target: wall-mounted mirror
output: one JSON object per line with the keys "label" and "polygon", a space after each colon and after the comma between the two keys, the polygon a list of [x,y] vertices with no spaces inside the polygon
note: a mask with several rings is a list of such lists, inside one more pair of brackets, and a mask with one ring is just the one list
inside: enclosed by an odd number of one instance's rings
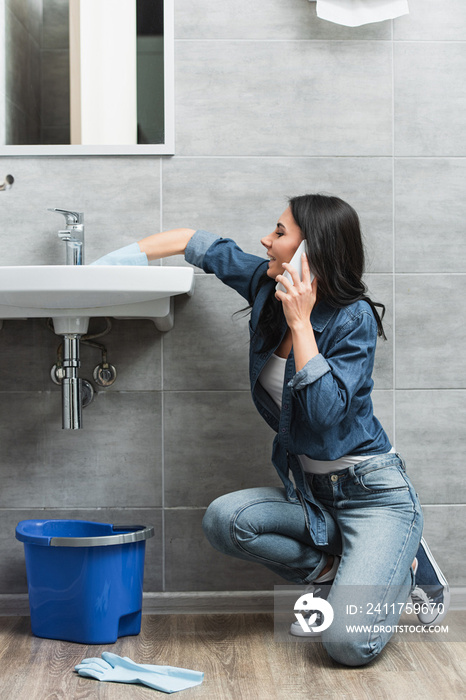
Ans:
{"label": "wall-mounted mirror", "polygon": [[37,155],[174,154],[174,51],[173,0],[0,0],[0,44],[4,47],[5,57],[0,57],[0,155]]}

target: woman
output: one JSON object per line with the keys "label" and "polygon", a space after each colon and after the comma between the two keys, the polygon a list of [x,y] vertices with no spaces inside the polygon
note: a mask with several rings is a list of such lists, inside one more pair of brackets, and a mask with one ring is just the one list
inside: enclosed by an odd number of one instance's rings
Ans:
{"label": "woman", "polygon": [[[393,449],[384,429],[373,413],[371,394],[373,384],[372,375],[377,336],[384,336],[382,320],[363,283],[364,253],[358,217],[353,208],[337,197],[306,195],[292,198],[272,233],[262,238],[268,260],[243,252],[234,242],[203,231],[178,229],[151,236],[99,260],[97,264],[137,264],[183,252],[187,261],[214,275],[240,293],[251,306],[250,335],[250,376],[252,396],[258,411],[276,433],[271,457],[285,488],[268,487],[248,489],[221,496],[208,507],[202,525],[211,544],[226,554],[261,563],[287,580],[299,584],[328,584],[328,601],[334,610],[334,622],[322,632],[322,641],[330,656],[345,666],[365,665],[379,654],[391,635],[409,596],[428,604],[417,610],[423,625],[443,620],[448,603],[448,585],[422,538],[422,510],[401,458]],[[302,280],[289,262],[304,239],[308,250],[302,257]],[[348,633],[346,625],[371,625],[371,632]],[[300,625],[294,623],[290,632],[303,635]],[[413,589],[416,568],[419,584]],[[287,270],[292,281],[282,275]]]}

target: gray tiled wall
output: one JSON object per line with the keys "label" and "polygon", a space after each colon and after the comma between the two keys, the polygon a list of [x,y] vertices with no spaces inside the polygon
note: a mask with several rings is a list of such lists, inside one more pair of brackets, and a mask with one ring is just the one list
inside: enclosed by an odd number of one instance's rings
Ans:
{"label": "gray tiled wall", "polygon": [[[386,326],[388,338],[377,350],[374,405],[395,446],[404,456],[425,508],[426,534],[452,585],[466,585],[462,525],[466,515],[463,471],[466,407],[464,202],[466,113],[464,109],[466,10],[461,0],[440,3],[410,0],[410,16],[353,30],[317,20],[314,5],[306,0],[230,1],[176,0],[176,156],[172,157],[3,158],[2,168],[16,177],[14,189],[0,195],[1,264],[61,263],[64,254],[55,235],[61,223],[46,207],[72,207],[86,212],[87,261],[152,232],[181,225],[205,228],[234,238],[252,253],[261,253],[260,237],[271,230],[291,195],[315,190],[336,193],[351,202],[360,213],[368,252],[367,282],[374,296],[387,305]],[[0,594],[26,591],[21,544],[14,541],[14,528],[19,519],[49,516],[154,523],[157,538],[147,544],[146,591],[207,591],[268,589],[279,580],[266,570],[218,554],[204,539],[200,524],[208,501],[227,491],[279,482],[268,460],[273,434],[254,411],[247,386],[247,318],[233,315],[245,302],[213,278],[198,271],[194,297],[177,299],[174,330],[162,337],[149,321],[116,321],[105,340],[119,379],[108,391],[101,390],[84,414],[85,428],[80,434],[60,430],[60,391],[49,379],[59,340],[39,321],[6,321],[0,333],[1,490],[0,495]],[[99,353],[88,347],[82,349],[82,376],[90,378]],[[177,258],[163,264],[186,264]]]}
{"label": "gray tiled wall", "polygon": [[4,25],[4,35],[2,31],[2,55],[3,70],[0,74],[4,104],[5,120],[4,131],[5,143],[31,144],[40,142],[40,62],[41,38],[42,0],[4,0],[1,9],[3,15],[0,25]]}
{"label": "gray tiled wall", "polygon": [[69,74],[70,70],[69,53],[69,3],[64,0],[43,0],[43,14],[41,56],[41,143],[48,144],[57,144],[70,143],[70,95],[69,91],[70,81]]}

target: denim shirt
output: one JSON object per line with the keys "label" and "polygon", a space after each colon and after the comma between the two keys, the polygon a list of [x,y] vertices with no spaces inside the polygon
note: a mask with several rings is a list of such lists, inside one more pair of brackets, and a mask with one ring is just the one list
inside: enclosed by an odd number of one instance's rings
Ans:
{"label": "denim shirt", "polygon": [[[189,240],[184,259],[212,274],[234,289],[251,305],[249,367],[252,398],[260,414],[277,434],[273,443],[272,461],[285,487],[288,499],[302,502],[308,527],[317,545],[328,544],[324,514],[313,496],[296,455],[304,454],[315,460],[333,461],[347,454],[369,457],[391,450],[389,439],[373,412],[371,393],[373,386],[372,375],[377,337],[377,324],[370,306],[362,300],[337,310],[321,300],[313,309],[310,318],[319,352],[297,373],[292,349],[287,359],[281,410],[258,381],[261,372],[276,347],[264,353],[261,349],[262,340],[256,332],[260,312],[276,281],[269,279],[258,291],[258,284],[268,269],[268,260],[244,252],[231,240],[200,230]],[[287,329],[286,319],[282,313],[282,339]]]}

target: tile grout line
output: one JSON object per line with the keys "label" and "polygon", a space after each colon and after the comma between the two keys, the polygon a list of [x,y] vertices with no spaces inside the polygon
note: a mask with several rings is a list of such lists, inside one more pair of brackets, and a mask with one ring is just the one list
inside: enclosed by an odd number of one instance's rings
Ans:
{"label": "tile grout line", "polygon": [[[164,336],[161,332],[160,347],[161,356],[160,360],[161,382],[160,386],[161,400],[161,488],[162,492],[161,505],[162,552],[161,562],[162,586],[162,591],[166,591],[166,585],[165,532],[165,455],[164,432]],[[163,158],[159,158],[159,175],[160,179],[159,186],[159,231],[163,232]],[[163,265],[163,261],[160,263]]]}
{"label": "tile grout line", "polygon": [[[209,159],[279,159],[312,159],[316,160],[345,159],[385,159],[387,160],[392,158],[392,154],[386,153],[383,154],[371,153],[360,155],[355,153],[339,154],[278,154],[246,154],[220,153],[211,154],[179,153],[175,155],[177,160],[190,159],[196,160]],[[466,160],[466,155],[418,155],[398,155],[397,159],[412,160]]]}
{"label": "tile grout line", "polygon": [[[115,506],[93,507],[71,506],[64,507],[54,506],[38,507],[32,506],[10,507],[0,506],[0,513],[7,513],[12,512],[16,513],[24,511],[29,514],[32,510],[38,512],[51,513],[55,511],[60,512],[89,512],[96,513],[115,510],[119,512],[130,511],[153,511],[162,510],[162,506],[143,506],[136,505],[132,506]],[[189,510],[194,511],[205,511],[209,504],[205,505],[167,506],[164,510],[173,511]],[[452,503],[422,503],[423,507],[427,506],[440,508],[445,506],[466,508],[466,502]]]}
{"label": "tile grout line", "polygon": [[340,38],[336,39],[326,38],[319,39],[307,38],[255,38],[225,37],[211,38],[175,37],[175,42],[186,43],[245,43],[297,43],[322,44],[351,43],[368,44],[372,43],[379,44],[416,44],[420,45],[431,44],[465,44],[466,40],[456,39],[394,39],[393,34],[393,19],[392,21],[391,38]]}
{"label": "tile grout line", "polygon": [[[166,389],[163,393],[176,394],[243,394],[250,395],[250,388],[241,389],[231,388],[223,389]],[[400,386],[397,390],[404,391],[442,391],[447,392],[451,391],[460,392],[466,391],[466,386],[454,386],[406,387]],[[132,391],[113,391],[106,395],[133,394],[140,394],[147,395],[152,393],[157,394],[163,392],[139,389]],[[0,395],[20,395],[25,394],[29,395],[44,394],[44,392],[33,390],[32,391],[0,390]],[[375,388],[374,391],[393,391],[393,386],[389,388]]]}
{"label": "tile grout line", "polygon": [[396,276],[395,272],[396,268],[396,235],[395,216],[396,212],[395,183],[395,68],[394,64],[395,60],[394,41],[394,20],[391,21],[392,43],[391,51],[392,73],[392,174],[392,316],[393,320],[392,329],[392,361],[393,365],[392,376],[392,384],[393,388],[392,403],[393,425],[393,439],[396,450],[397,434],[396,407]]}

